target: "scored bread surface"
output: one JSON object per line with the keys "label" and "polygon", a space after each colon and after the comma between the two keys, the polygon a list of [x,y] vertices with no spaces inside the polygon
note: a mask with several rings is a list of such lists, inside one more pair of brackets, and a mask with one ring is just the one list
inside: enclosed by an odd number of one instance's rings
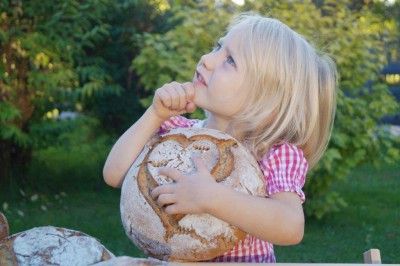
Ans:
{"label": "scored bread surface", "polygon": [[265,196],[265,187],[264,178],[258,164],[248,151],[237,141],[227,134],[215,130],[189,128],[191,129],[175,129],[160,137],[156,136],[147,143],[141,153],[133,164],[125,178],[122,188],[121,197],[121,217],[124,228],[128,236],[136,246],[149,256],[164,260],[177,261],[195,261],[208,260],[220,255],[233,248],[246,234],[237,228],[208,214],[194,215],[167,215],[163,208],[159,208],[150,195],[151,191],[158,185],[174,182],[169,178],[158,174],[158,167],[172,167],[188,174],[195,171],[191,158],[193,152],[200,152],[203,161],[216,181],[232,188],[237,191],[257,196]]}

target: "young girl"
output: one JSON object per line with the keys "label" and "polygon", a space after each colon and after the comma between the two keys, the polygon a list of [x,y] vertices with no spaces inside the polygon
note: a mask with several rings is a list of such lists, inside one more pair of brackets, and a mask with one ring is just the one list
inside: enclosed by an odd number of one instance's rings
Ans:
{"label": "young girl", "polygon": [[[194,155],[193,160],[197,171],[193,174],[185,174],[175,169],[165,168],[159,172],[173,179],[175,183],[159,186],[152,191],[153,198],[170,214],[190,214],[207,213],[238,227],[249,235],[232,250],[213,260],[232,262],[275,262],[273,244],[290,245],[299,243],[303,237],[304,219],[302,204],[306,199],[302,190],[305,180],[307,169],[317,163],[327,145],[333,122],[335,107],[336,73],[334,65],[330,59],[317,53],[313,47],[301,36],[277,20],[249,14],[242,14],[233,21],[226,35],[219,40],[217,46],[209,53],[202,56],[197,66],[193,81],[181,84],[177,82],[166,84],[156,91],[152,104],[138,121],[122,135],[111,150],[104,168],[104,177],[107,184],[119,188],[128,170],[152,134],[159,134],[178,127],[201,127],[215,129],[228,133],[243,143],[257,159],[265,177],[267,192],[265,198],[244,194],[219,184],[215,181],[200,158]],[[193,112],[197,106],[204,109],[207,117],[204,121],[186,119],[179,115]]]}

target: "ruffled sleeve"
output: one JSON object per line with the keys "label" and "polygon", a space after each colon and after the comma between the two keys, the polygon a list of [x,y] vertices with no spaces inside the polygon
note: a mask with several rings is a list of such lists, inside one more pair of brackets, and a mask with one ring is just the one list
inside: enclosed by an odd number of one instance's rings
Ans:
{"label": "ruffled sleeve", "polygon": [[273,147],[270,152],[265,155],[260,163],[260,165],[265,177],[267,191],[267,195],[271,195],[278,192],[294,192],[298,194],[303,203],[305,200],[305,195],[302,189],[304,185],[308,168],[308,163],[305,158],[302,150],[291,144],[281,144]]}
{"label": "ruffled sleeve", "polygon": [[193,119],[188,119],[182,116],[174,116],[172,117],[171,117],[165,121],[163,123],[160,127],[156,132],[158,134],[163,134],[168,133],[171,129],[180,128],[187,128],[194,127],[192,126],[200,121],[201,120]]}

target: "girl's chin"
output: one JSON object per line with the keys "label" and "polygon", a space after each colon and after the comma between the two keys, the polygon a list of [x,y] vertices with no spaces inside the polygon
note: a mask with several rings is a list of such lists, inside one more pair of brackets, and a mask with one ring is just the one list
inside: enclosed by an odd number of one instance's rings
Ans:
{"label": "girl's chin", "polygon": [[195,104],[197,108],[206,109],[207,109],[207,107],[204,101],[199,94],[201,94],[196,91],[195,94],[196,95],[194,100],[194,104]]}

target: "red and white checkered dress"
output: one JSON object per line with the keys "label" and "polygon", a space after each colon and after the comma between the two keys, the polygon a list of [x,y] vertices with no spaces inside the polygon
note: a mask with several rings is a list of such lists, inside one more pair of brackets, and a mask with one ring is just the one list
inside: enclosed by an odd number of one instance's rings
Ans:
{"label": "red and white checkered dress", "polygon": [[[304,186],[308,165],[302,151],[298,148],[288,143],[274,146],[262,159],[259,163],[265,177],[267,196],[279,192],[293,192],[298,194],[302,202],[306,201],[302,187]],[[218,257],[211,260],[213,262],[252,262],[267,263],[276,262],[273,246],[272,244],[261,240],[248,234],[247,237],[231,250]],[[169,119],[163,123],[157,133],[161,134],[165,133],[174,128],[202,127],[203,121],[194,119],[190,119],[180,116],[176,116]]]}

